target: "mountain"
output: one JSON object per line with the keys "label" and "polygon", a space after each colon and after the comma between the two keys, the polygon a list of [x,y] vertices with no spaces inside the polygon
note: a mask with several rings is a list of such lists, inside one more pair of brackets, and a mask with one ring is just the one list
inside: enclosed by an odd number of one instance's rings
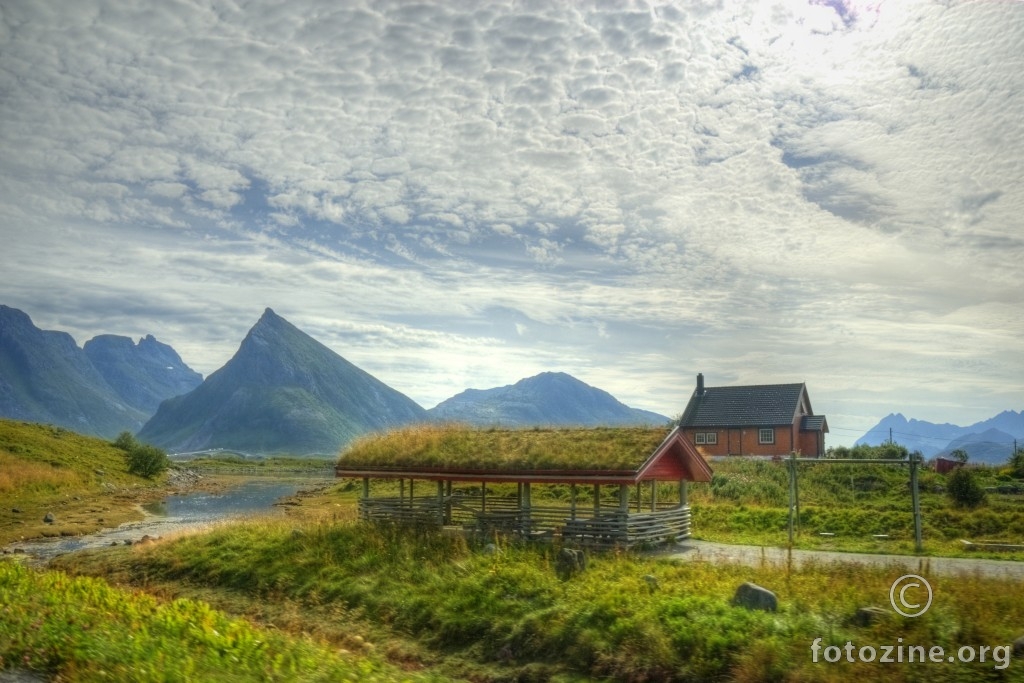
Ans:
{"label": "mountain", "polygon": [[670,418],[655,413],[628,407],[603,390],[588,385],[566,373],[545,372],[507,386],[483,390],[468,389],[427,411],[433,420],[459,422],[484,426],[494,425],[511,426],[559,425],[590,426],[602,425],[667,424]]}
{"label": "mountain", "polygon": [[990,428],[980,433],[974,432],[960,437],[950,442],[938,455],[947,456],[955,450],[960,449],[968,453],[970,463],[1002,464],[1007,462],[1013,451],[1015,439],[1013,435],[994,428]]}
{"label": "mountain", "polygon": [[336,454],[343,444],[364,433],[427,420],[426,411],[413,401],[342,358],[267,308],[228,363],[205,379],[196,389],[186,395],[165,401],[137,436],[142,440],[176,452],[228,448],[257,453]]}
{"label": "mountain", "polygon": [[123,430],[136,431],[149,415],[121,400],[70,335],[64,332],[39,330],[32,322],[29,316],[20,310],[0,305],[0,416],[30,422],[52,423],[85,434],[111,438]]}
{"label": "mountain", "polygon": [[[983,434],[989,430],[996,430],[1008,434],[1011,438],[1010,451],[1013,437],[1024,442],[1024,411],[1019,412],[1008,410],[986,420],[964,427],[948,423],[938,424],[914,419],[908,420],[901,414],[890,414],[857,440],[856,444],[878,445],[888,440],[891,432],[893,441],[905,446],[911,451],[917,450],[929,458],[944,452],[949,452],[972,441],[957,441],[967,436]],[[1008,453],[998,462],[1003,462],[1009,457]],[[958,442],[959,446],[952,444]]]}
{"label": "mountain", "polygon": [[151,416],[155,413],[160,403],[165,399],[190,392],[202,382],[202,376],[187,366],[173,348],[156,340],[152,335],[148,335],[135,344],[130,338],[116,335],[100,335],[86,342],[83,348],[85,354],[107,383],[124,403]]}

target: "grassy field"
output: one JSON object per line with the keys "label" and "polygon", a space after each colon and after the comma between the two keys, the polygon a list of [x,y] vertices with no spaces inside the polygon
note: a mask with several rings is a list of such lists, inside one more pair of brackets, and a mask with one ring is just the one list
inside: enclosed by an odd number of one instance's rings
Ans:
{"label": "grassy field", "polygon": [[[900,465],[816,464],[799,466],[800,532],[793,545],[799,548],[882,553],[913,554],[914,534],[908,468]],[[784,463],[765,461],[726,461],[713,463],[715,474],[711,484],[693,486],[689,501],[693,510],[694,536],[704,539],[730,543],[783,546],[788,545],[788,472]],[[957,508],[945,491],[947,477],[924,469],[919,475],[924,554],[1024,560],[1024,553],[989,554],[965,551],[961,540],[1002,542],[1024,545],[1024,495],[989,491],[983,504],[975,509]],[[983,467],[973,471],[981,484],[989,488],[1016,484],[1003,470]]]}
{"label": "grassy field", "polygon": [[0,561],[0,671],[13,667],[58,676],[56,680],[73,681],[191,682],[196,681],[381,681],[432,681],[437,677],[401,670],[386,664],[364,646],[355,652],[341,651],[304,637],[255,626],[243,619],[230,617],[200,601],[185,599],[162,601],[138,592],[114,588],[102,580],[83,577],[72,578],[56,571],[36,572],[8,561]]}
{"label": "grassy field", "polygon": [[[917,666],[883,666],[886,681],[1022,680],[1022,663],[1009,661],[1009,645],[1024,632],[1024,608],[1016,583],[978,577],[929,577],[935,593],[934,606],[919,619],[890,615],[869,626],[857,626],[852,618],[860,606],[887,606],[889,587],[902,570],[859,568],[854,574],[846,564],[824,565],[793,571],[777,566],[747,567],[670,561],[617,553],[592,555],[586,571],[563,582],[556,574],[554,548],[498,543],[496,549],[442,533],[370,526],[343,520],[305,523],[281,520],[233,524],[208,533],[142,547],[62,558],[60,567],[173,598],[201,599],[234,614],[347,649],[369,641],[388,660],[446,676],[481,681],[708,681],[839,681],[879,674],[879,664],[813,661],[810,646],[819,637],[822,647],[910,644],[956,652],[964,646],[994,648],[985,663],[923,663]],[[730,604],[737,587],[748,580],[773,590],[781,601],[778,612],[753,611]]]}
{"label": "grassy field", "polygon": [[[18,540],[43,536],[79,535],[144,517],[138,504],[166,493],[166,474],[151,480],[128,473],[124,452],[105,440],[81,435],[55,426],[0,420],[0,498],[4,501],[0,513],[0,545]],[[48,512],[55,516],[52,524],[43,521]]]}

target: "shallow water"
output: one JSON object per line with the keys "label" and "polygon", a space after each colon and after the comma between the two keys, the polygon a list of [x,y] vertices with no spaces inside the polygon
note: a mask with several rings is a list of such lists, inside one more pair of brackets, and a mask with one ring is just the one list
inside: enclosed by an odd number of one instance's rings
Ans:
{"label": "shallow water", "polygon": [[239,484],[217,492],[200,491],[169,496],[163,500],[142,506],[147,514],[146,519],[123,524],[119,527],[81,536],[38,539],[9,544],[5,549],[9,551],[22,550],[32,563],[44,563],[56,556],[80,550],[135,543],[147,536],[154,538],[181,531],[199,529],[224,520],[253,515],[283,515],[282,508],[273,506],[275,502],[300,490],[321,484],[328,480],[317,477],[291,478],[287,479],[239,477]]}

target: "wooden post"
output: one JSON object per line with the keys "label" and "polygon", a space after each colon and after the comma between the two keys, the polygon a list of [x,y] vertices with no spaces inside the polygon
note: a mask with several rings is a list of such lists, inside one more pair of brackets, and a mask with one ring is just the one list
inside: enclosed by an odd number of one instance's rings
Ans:
{"label": "wooden post", "polygon": [[918,480],[918,470],[919,460],[915,454],[910,454],[910,471],[912,502],[914,522],[915,538],[915,552],[920,553],[923,551],[922,533],[922,524],[920,508]]}
{"label": "wooden post", "polygon": [[601,484],[595,484],[593,490],[593,495],[594,515],[595,517],[599,516],[600,512],[600,492]]}
{"label": "wooden post", "polygon": [[620,484],[619,495],[619,509],[621,512],[628,513],[629,505],[628,507],[629,499],[629,487],[625,484]]}
{"label": "wooden post", "polygon": [[794,519],[796,491],[795,484],[796,472],[795,453],[791,455],[790,459],[787,463],[787,467],[789,476],[789,507],[788,522],[789,544],[790,548],[792,547],[794,538]]}
{"label": "wooden post", "polygon": [[576,519],[576,501],[577,489],[576,484],[570,484],[570,517],[571,521]]}
{"label": "wooden post", "polygon": [[437,494],[439,523],[442,527],[446,524],[446,520],[444,496],[444,481],[440,480],[437,483]]}
{"label": "wooden post", "polygon": [[636,510],[638,513],[641,512],[642,497],[641,490],[641,483],[637,481],[636,488],[636,498],[637,496],[636,505]]}
{"label": "wooden post", "polygon": [[657,512],[657,481],[652,479],[651,484],[651,512]]}
{"label": "wooden post", "polygon": [[688,502],[687,497],[687,484],[686,480],[681,479],[679,482],[679,506],[682,507],[686,506]]}
{"label": "wooden post", "polygon": [[522,509],[525,514],[523,514],[521,519],[522,523],[521,532],[525,534],[529,534],[531,523],[531,508],[532,504],[531,499],[531,484],[527,482],[522,483],[523,495],[523,500]]}
{"label": "wooden post", "polygon": [[405,494],[405,482],[404,478],[399,478],[400,488],[400,497],[399,495],[400,503],[400,507],[404,506]]}
{"label": "wooden post", "polygon": [[484,513],[486,512],[486,480],[481,485],[481,512]]}
{"label": "wooden post", "polygon": [[369,477],[363,477],[362,482],[362,499],[368,499],[370,494],[370,484]]}

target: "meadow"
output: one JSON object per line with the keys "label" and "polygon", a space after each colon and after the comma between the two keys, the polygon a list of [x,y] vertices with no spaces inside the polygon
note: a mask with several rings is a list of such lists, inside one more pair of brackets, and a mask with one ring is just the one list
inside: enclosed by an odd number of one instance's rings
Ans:
{"label": "meadow", "polygon": [[[558,545],[522,544],[508,538],[475,538],[437,530],[365,525],[354,518],[360,482],[344,480],[293,500],[286,518],[227,522],[201,534],[181,534],[152,543],[63,556],[47,570],[30,570],[8,559],[0,561],[0,670],[17,665],[65,681],[122,680],[376,680],[559,681],[844,681],[872,675],[895,681],[1024,680],[1024,662],[1009,657],[1011,644],[1024,634],[1024,608],[1018,582],[978,576],[934,576],[921,564],[936,596],[929,611],[916,619],[902,617],[889,610],[889,587],[905,570],[824,563],[796,568],[764,562],[759,567],[676,561],[644,553],[591,552],[586,570],[565,580],[556,572]],[[95,508],[160,492],[162,484],[128,475],[121,455],[107,443],[45,426],[2,423],[0,444],[8,500],[37,513],[65,502]],[[800,468],[800,548],[912,553],[914,549],[906,467],[835,464]],[[722,542],[786,545],[788,482],[785,465],[766,461],[714,462],[714,480],[690,488],[695,537]],[[1024,512],[1008,471],[981,467],[975,475],[990,491],[981,507],[958,508],[944,491],[946,476],[921,473],[926,555],[967,555],[958,539],[1024,542]],[[912,645],[951,653],[989,648],[986,662],[830,662],[811,649]],[[754,611],[731,604],[738,585],[750,581],[772,590],[780,600],[777,612]],[[547,504],[565,504],[568,490],[546,486]],[[857,621],[857,609],[872,606],[886,610],[872,622]],[[395,483],[373,482],[374,493],[387,493]],[[226,457],[210,469],[234,464]],[[494,496],[514,492],[495,486]]]}
{"label": "meadow", "polygon": [[[879,674],[879,663],[813,661],[810,647],[817,637],[823,647],[853,644],[881,646],[905,643],[954,652],[963,647],[1002,646],[1005,661],[884,666],[886,680],[1024,680],[1020,661],[1009,662],[1009,645],[1024,632],[1024,607],[1015,582],[972,576],[953,578],[929,576],[936,597],[930,611],[913,620],[890,612],[875,623],[859,626],[853,615],[863,606],[887,607],[890,586],[903,570],[824,564],[797,570],[767,564],[754,568],[728,564],[686,563],[622,553],[593,554],[585,571],[564,581],[557,575],[554,547],[468,539],[435,531],[374,526],[340,518],[315,522],[257,521],[228,525],[211,532],[135,548],[70,556],[57,563],[62,570],[100,576],[127,589],[140,589],[168,599],[204,600],[223,611],[348,650],[368,642],[388,661],[445,678],[481,681],[839,681]],[[778,612],[754,611],[731,605],[737,587],[748,580],[769,588],[780,598]]]}

